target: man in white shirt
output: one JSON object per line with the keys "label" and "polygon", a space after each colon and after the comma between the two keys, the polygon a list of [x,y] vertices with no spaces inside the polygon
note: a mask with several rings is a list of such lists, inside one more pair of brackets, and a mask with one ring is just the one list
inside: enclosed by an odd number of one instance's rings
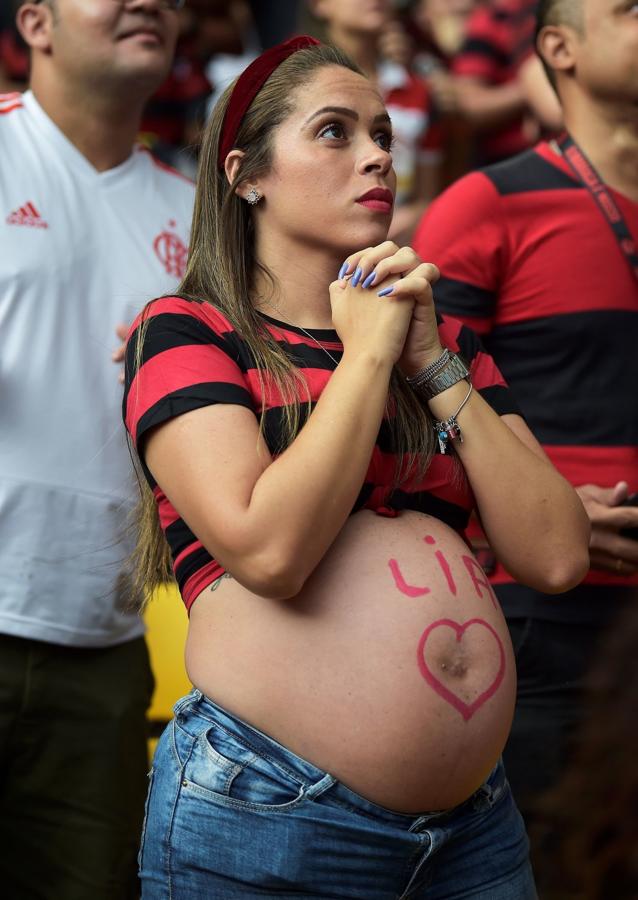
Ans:
{"label": "man in white shirt", "polygon": [[153,686],[140,618],[130,610],[127,518],[137,494],[121,424],[121,388],[111,354],[115,337],[149,298],[175,288],[184,270],[194,187],[134,144],[143,107],[169,69],[177,33],[179,0],[33,0],[17,3],[17,24],[32,53],[31,91],[0,96],[0,811],[0,885],[8,900],[117,900],[137,897],[135,861],[142,819],[146,768],[145,713]]}

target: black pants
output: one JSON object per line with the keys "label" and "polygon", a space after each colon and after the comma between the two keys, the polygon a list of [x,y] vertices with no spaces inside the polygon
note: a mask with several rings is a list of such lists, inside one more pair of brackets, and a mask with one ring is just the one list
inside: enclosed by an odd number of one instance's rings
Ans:
{"label": "black pants", "polygon": [[[528,618],[508,620],[517,663],[518,681],[517,705],[511,734],[504,752],[506,770],[516,802],[525,820],[531,842],[531,856],[540,897],[555,896],[556,885],[552,883],[552,874],[537,836],[537,801],[545,791],[557,784],[568,766],[579,728],[588,711],[585,679],[596,657],[607,628],[598,624],[570,624]],[[552,838],[543,829],[543,842]]]}
{"label": "black pants", "polygon": [[152,677],[145,643],[142,638],[109,648],[88,649],[63,647],[4,635],[0,639],[0,892],[5,900],[132,900],[139,896],[136,866],[146,788],[147,757],[145,713],[152,693]]}

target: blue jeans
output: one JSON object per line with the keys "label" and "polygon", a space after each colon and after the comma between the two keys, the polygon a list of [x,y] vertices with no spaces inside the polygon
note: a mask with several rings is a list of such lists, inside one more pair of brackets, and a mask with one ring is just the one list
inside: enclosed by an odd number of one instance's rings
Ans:
{"label": "blue jeans", "polygon": [[154,757],[140,860],[143,900],[217,900],[244,898],[359,898],[363,900],[454,900],[535,900],[536,894],[528,854],[528,843],[522,820],[512,798],[501,762],[485,782],[468,800],[451,810],[412,816],[393,812],[368,801],[267,736],[225,712],[195,689],[175,706],[175,717],[163,734]]}

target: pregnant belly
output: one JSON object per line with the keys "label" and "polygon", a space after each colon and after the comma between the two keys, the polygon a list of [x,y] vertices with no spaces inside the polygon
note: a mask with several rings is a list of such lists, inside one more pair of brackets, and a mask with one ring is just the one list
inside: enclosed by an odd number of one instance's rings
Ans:
{"label": "pregnant belly", "polygon": [[505,621],[482,570],[461,538],[437,519],[410,511],[392,520],[366,511],[353,515],[298,597],[285,601],[267,600],[250,593],[231,579],[224,580],[215,592],[203,591],[192,608],[187,650],[187,667],[193,683],[208,696],[373,801],[396,811],[415,812],[452,807],[468,797],[482,782],[500,756],[510,728],[515,696],[515,674],[512,650]]}

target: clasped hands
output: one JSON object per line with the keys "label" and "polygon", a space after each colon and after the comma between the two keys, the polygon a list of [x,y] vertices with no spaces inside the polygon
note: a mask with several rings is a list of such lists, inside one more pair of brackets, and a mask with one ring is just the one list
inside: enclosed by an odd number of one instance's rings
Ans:
{"label": "clasped hands", "polygon": [[433,300],[432,286],[439,278],[439,271],[435,265],[423,262],[411,248],[398,246],[389,240],[377,246],[364,249],[348,256],[339,271],[337,280],[330,285],[330,292],[334,325],[342,340],[346,350],[349,341],[366,334],[371,342],[380,336],[393,359],[405,376],[412,375],[438,358],[442,352]]}

